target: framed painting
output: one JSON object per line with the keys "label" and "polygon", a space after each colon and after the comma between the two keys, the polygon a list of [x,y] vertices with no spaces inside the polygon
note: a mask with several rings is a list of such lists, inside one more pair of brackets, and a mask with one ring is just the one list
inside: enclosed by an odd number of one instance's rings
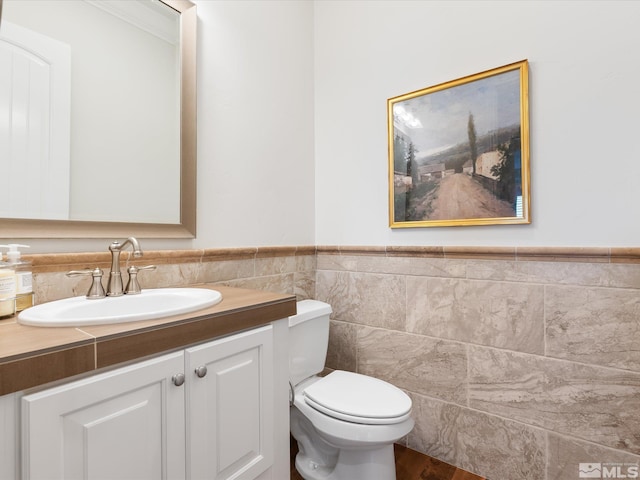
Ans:
{"label": "framed painting", "polygon": [[389,153],[389,211],[391,228],[506,224],[530,224],[530,188],[528,98],[528,61],[518,62],[437,85],[389,99],[387,103]]}

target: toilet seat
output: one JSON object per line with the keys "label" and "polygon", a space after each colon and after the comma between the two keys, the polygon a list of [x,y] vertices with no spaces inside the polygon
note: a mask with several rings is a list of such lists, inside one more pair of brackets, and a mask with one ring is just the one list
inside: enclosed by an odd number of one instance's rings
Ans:
{"label": "toilet seat", "polygon": [[313,408],[331,417],[348,422],[370,425],[386,425],[400,423],[410,417],[412,403],[410,398],[401,390],[385,381],[359,374],[336,370],[305,388],[303,394],[306,403]]}

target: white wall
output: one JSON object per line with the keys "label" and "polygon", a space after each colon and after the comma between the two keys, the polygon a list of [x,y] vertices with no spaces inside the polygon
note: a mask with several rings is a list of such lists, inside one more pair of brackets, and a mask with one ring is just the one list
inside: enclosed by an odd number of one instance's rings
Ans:
{"label": "white wall", "polygon": [[194,244],[197,248],[284,245],[314,245],[313,94],[313,4],[309,2],[271,1],[221,1],[197,0],[199,23],[198,92],[198,237]]}
{"label": "white wall", "polygon": [[[315,3],[316,243],[323,245],[442,245],[637,246],[640,238],[640,147],[638,126],[640,91],[637,86],[640,64],[632,59],[640,38],[637,22],[640,17],[640,2],[610,1],[579,2],[475,1],[319,1]],[[524,59],[530,61],[530,116],[532,199],[532,225],[397,229],[388,228],[386,99]]]}

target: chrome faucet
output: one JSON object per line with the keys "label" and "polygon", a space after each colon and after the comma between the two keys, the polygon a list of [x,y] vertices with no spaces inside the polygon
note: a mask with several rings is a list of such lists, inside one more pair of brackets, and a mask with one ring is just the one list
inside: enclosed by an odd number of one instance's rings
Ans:
{"label": "chrome faucet", "polygon": [[141,257],[143,254],[137,239],[134,237],[130,237],[121,242],[115,241],[110,244],[109,249],[112,255],[111,271],[110,272],[106,296],[119,296],[123,295],[123,285],[120,267],[120,255],[121,251],[126,245],[130,244],[133,250],[133,257]]}

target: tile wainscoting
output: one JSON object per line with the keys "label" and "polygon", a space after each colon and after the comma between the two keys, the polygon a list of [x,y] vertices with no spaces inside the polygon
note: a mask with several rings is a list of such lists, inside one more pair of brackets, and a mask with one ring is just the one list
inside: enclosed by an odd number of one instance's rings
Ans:
{"label": "tile wainscoting", "polygon": [[640,278],[639,249],[400,247],[317,247],[316,297],[333,305],[328,367],[358,372],[387,380],[407,391],[413,399],[416,426],[406,440],[406,446],[461,468],[493,480],[577,480],[580,463],[602,463],[604,468],[624,470],[640,463]]}
{"label": "tile wainscoting", "polygon": [[[579,463],[617,463],[620,469],[640,463],[640,248],[382,247],[306,246],[166,251],[150,251],[135,261],[124,251],[122,266],[157,264],[157,270],[140,272],[140,284],[147,288],[207,283],[268,290],[327,301],[333,308],[327,367],[355,371],[388,380],[407,391],[414,401],[415,429],[403,443],[408,447],[487,478],[498,480],[572,480],[578,478]],[[27,255],[33,262],[36,304],[87,292],[90,278],[66,278],[66,270],[99,267],[108,272],[111,257],[105,253]]]}
{"label": "tile wainscoting", "polygon": [[[126,268],[131,265],[141,266],[156,265],[156,270],[140,271],[137,278],[143,289],[181,286],[205,283],[263,290],[296,295],[300,298],[310,298],[314,296],[316,256],[314,246],[290,247],[231,248],[219,249],[145,251],[143,257],[134,259],[129,250],[121,253],[121,267],[124,284],[127,280]],[[67,297],[87,294],[91,281],[90,277],[66,277],[66,271],[99,268],[104,272],[103,283],[106,287],[111,260],[109,252],[99,253],[47,254],[24,255],[24,259],[33,261],[34,291],[36,304]]]}

